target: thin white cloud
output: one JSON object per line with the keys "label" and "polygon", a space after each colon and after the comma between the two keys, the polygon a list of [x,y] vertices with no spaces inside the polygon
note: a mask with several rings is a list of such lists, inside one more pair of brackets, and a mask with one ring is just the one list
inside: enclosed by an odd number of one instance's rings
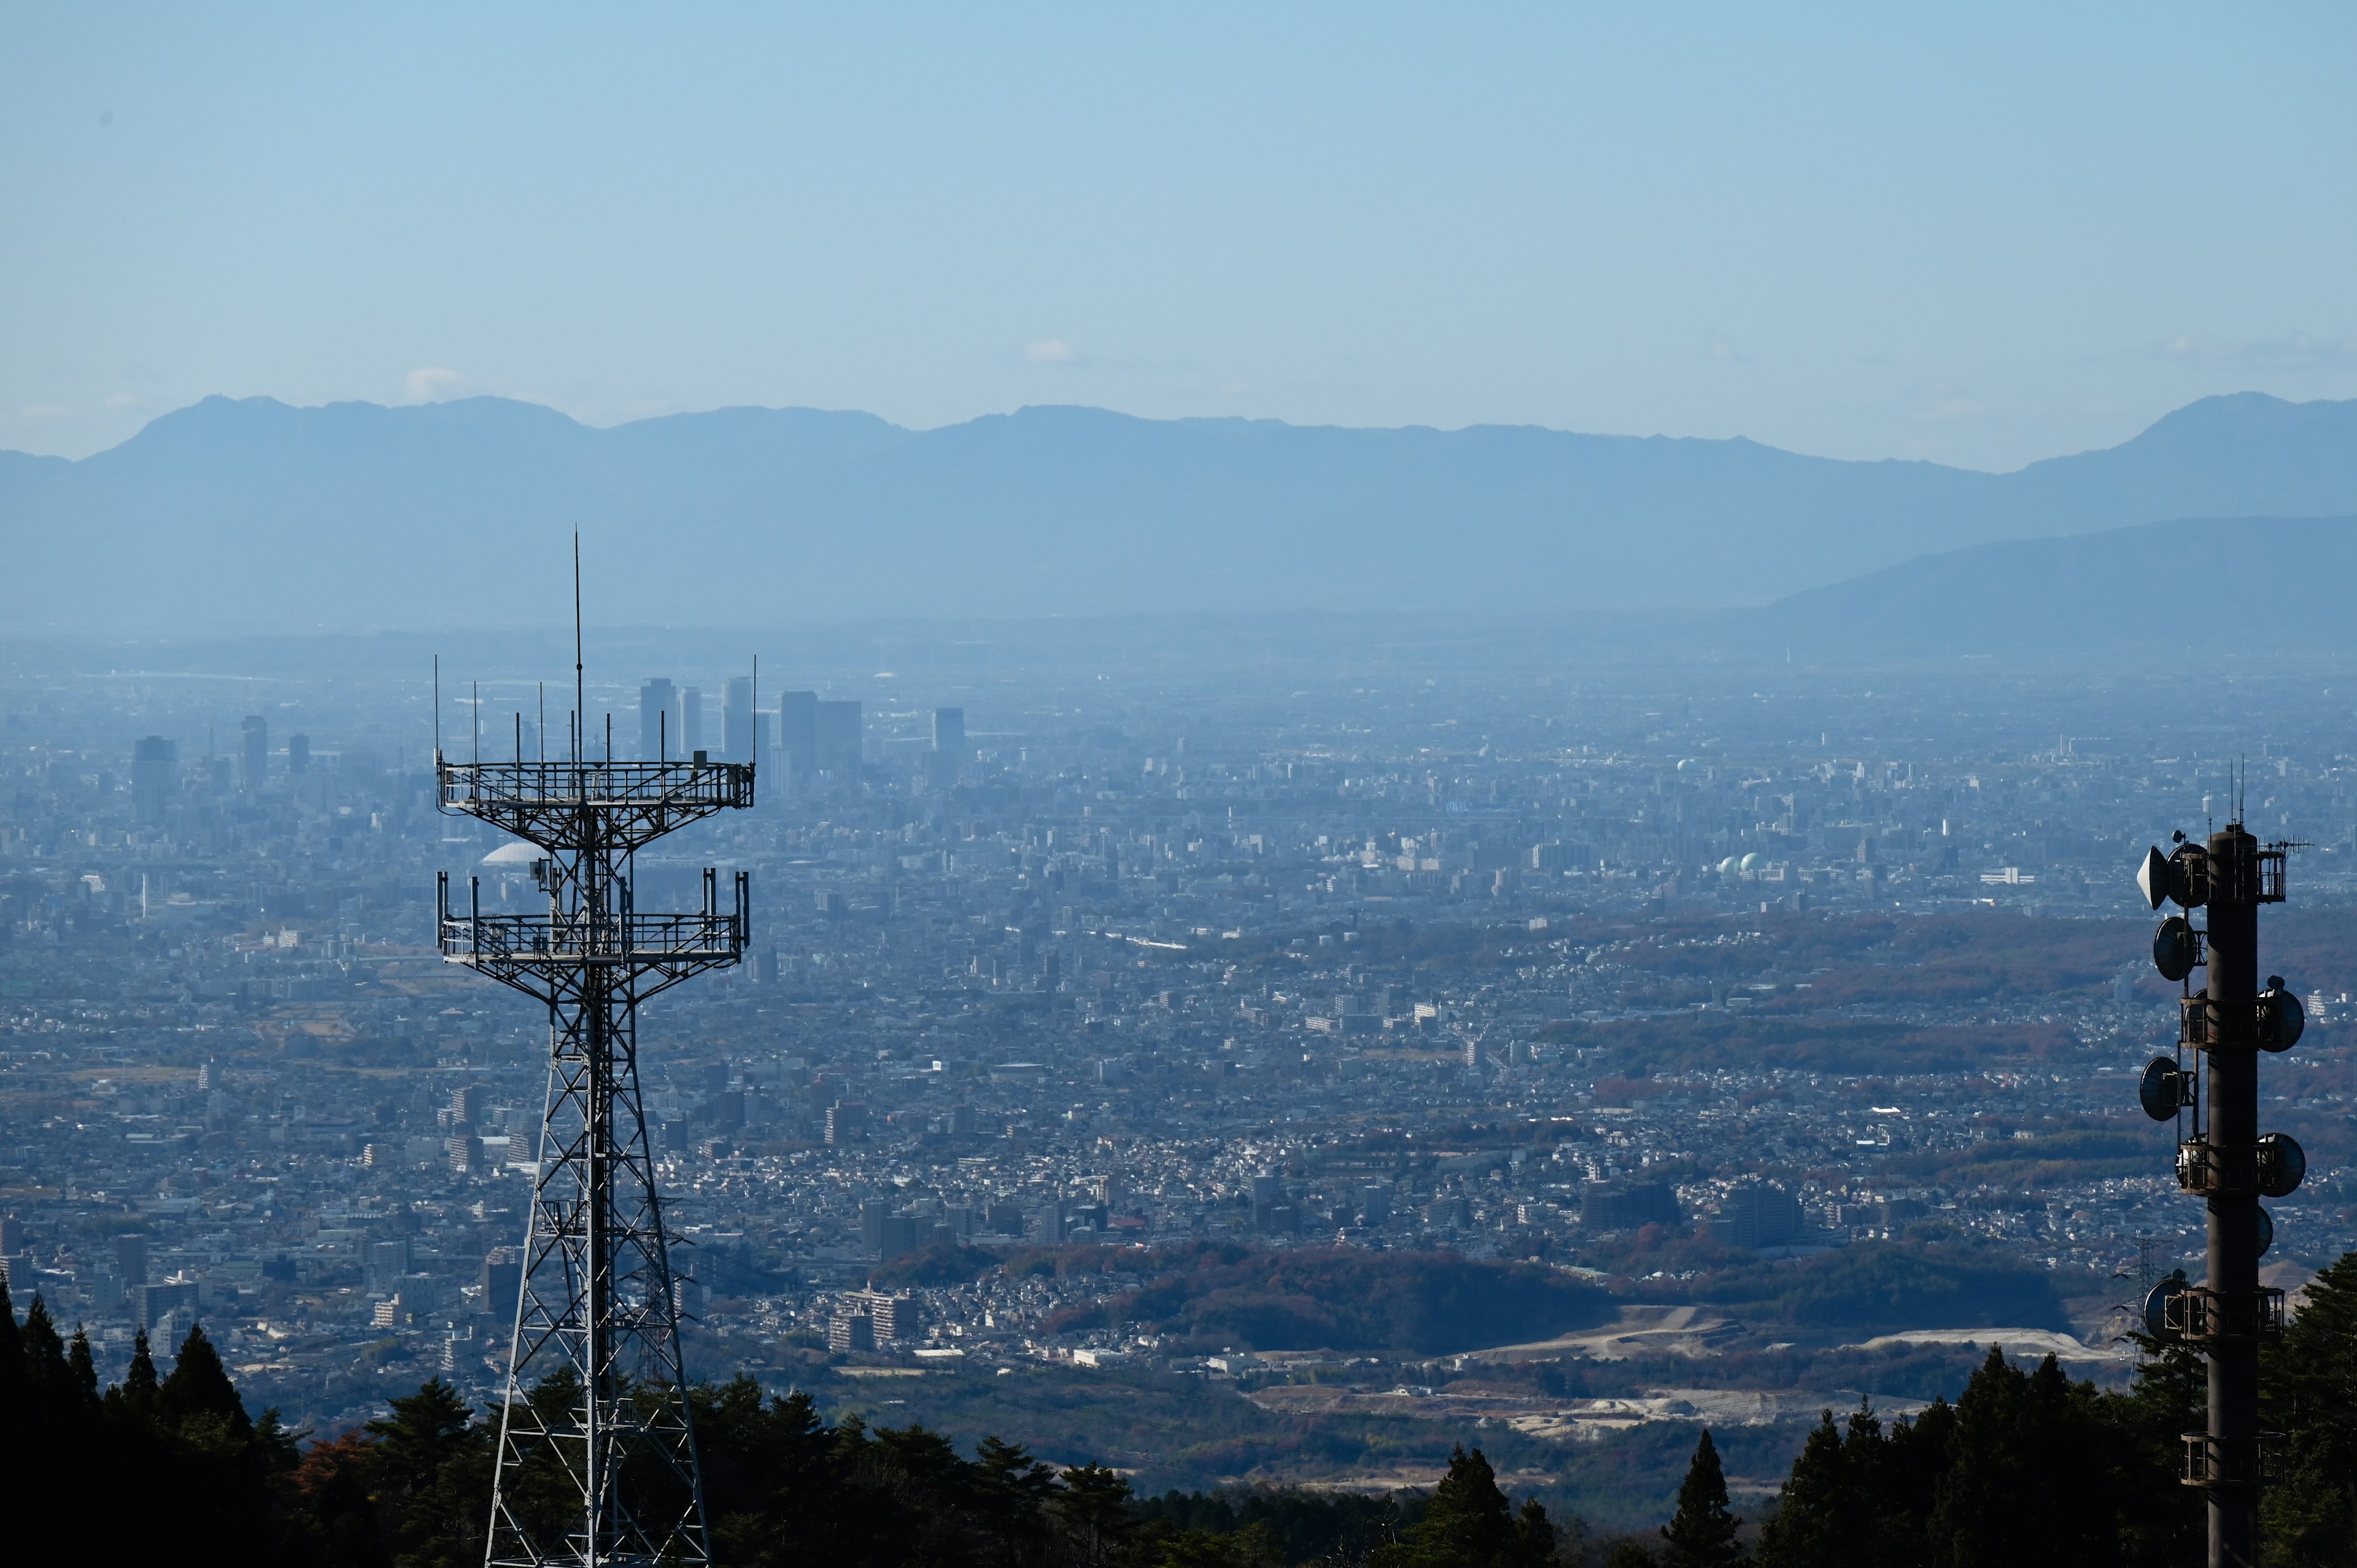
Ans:
{"label": "thin white cloud", "polygon": [[1059,337],[1050,337],[1028,344],[1024,350],[1025,359],[1031,364],[1045,366],[1074,366],[1082,362],[1081,353],[1068,341]]}
{"label": "thin white cloud", "polygon": [[2170,339],[2159,349],[2162,357],[2205,367],[2249,371],[2346,370],[2357,364],[2357,330],[2334,337],[2295,333],[2275,338],[2238,341],[2202,338],[2182,334]]}
{"label": "thin white cloud", "polygon": [[461,385],[463,378],[457,371],[441,367],[420,367],[410,371],[405,377],[407,400],[414,403],[436,401],[449,396]]}

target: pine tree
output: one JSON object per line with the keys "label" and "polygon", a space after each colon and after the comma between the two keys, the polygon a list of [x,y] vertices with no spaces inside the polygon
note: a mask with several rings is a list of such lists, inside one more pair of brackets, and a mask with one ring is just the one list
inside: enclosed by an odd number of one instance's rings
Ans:
{"label": "pine tree", "polygon": [[1828,1568],[1841,1560],[1840,1548],[1855,1525],[1847,1517],[1853,1492],[1844,1440],[1830,1410],[1824,1411],[1781,1487],[1780,1506],[1762,1524],[1758,1559],[1762,1568]]}
{"label": "pine tree", "polygon": [[2262,1378],[2268,1425],[2283,1432],[2278,1479],[2263,1495],[2266,1563],[2317,1568],[2350,1568],[2357,1563],[2357,1252],[2352,1252],[2315,1276],[2305,1288],[2304,1304],[2280,1343],[2265,1351]]}
{"label": "pine tree", "polygon": [[1709,1432],[1705,1429],[1679,1493],[1677,1512],[1661,1533],[1666,1545],[1662,1560],[1665,1568],[1722,1568],[1741,1561],[1743,1555],[1736,1535],[1741,1520],[1731,1513],[1721,1462]]}
{"label": "pine tree", "polygon": [[26,1315],[20,1333],[24,1374],[31,1397],[39,1405],[52,1412],[64,1408],[72,1380],[65,1354],[65,1348],[41,1295],[37,1291]]}
{"label": "pine tree", "polygon": [[482,1558],[486,1501],[491,1487],[492,1434],[487,1426],[474,1423],[469,1406],[456,1388],[436,1376],[413,1394],[391,1400],[392,1416],[365,1423],[366,1455],[348,1456],[318,1481],[324,1508],[350,1509],[349,1498],[356,1486],[372,1499],[379,1538],[405,1564],[471,1562]]}
{"label": "pine tree", "polygon": [[1486,1568],[1515,1563],[1519,1539],[1510,1502],[1496,1484],[1494,1471],[1479,1447],[1469,1453],[1460,1445],[1453,1449],[1448,1473],[1436,1488],[1420,1520],[1404,1530],[1400,1541],[1378,1549],[1370,1558],[1371,1568]]}
{"label": "pine tree", "polygon": [[0,1412],[11,1411],[21,1395],[25,1372],[20,1331],[5,1278],[0,1278]]}
{"label": "pine tree", "polygon": [[110,1407],[118,1407],[125,1417],[143,1423],[154,1420],[158,1411],[159,1382],[152,1358],[150,1341],[144,1328],[135,1335],[133,1356],[122,1384],[108,1391]]}
{"label": "pine tree", "polygon": [[2121,1561],[2121,1518],[2130,1508],[2152,1508],[2150,1497],[2120,1496],[2117,1488],[2136,1474],[2122,1459],[2125,1444],[2119,1423],[2106,1420],[2103,1396],[2089,1384],[2072,1384],[2051,1356],[2025,1375],[1994,1348],[1958,1401],[1951,1461],[1940,1479],[1931,1525],[1936,1549],[1961,1568],[2004,1564],[2008,1568],[2097,1568]]}
{"label": "pine tree", "polygon": [[[1545,1568],[1556,1561],[1558,1543],[1557,1532],[1542,1504],[1534,1498],[1526,1498],[1515,1517],[1515,1539],[1507,1560],[1518,1568]],[[1578,1556],[1578,1549],[1575,1543],[1572,1555]],[[1578,1522],[1574,1520],[1575,1531]]]}
{"label": "pine tree", "polygon": [[1054,1470],[1036,1460],[1025,1447],[987,1435],[977,1448],[975,1487],[978,1509],[986,1530],[994,1535],[999,1560],[1017,1565],[1037,1563],[1045,1552],[1048,1509],[1059,1488]]}
{"label": "pine tree", "polygon": [[409,1494],[425,1487],[463,1449],[470,1425],[471,1410],[455,1387],[436,1376],[422,1385],[414,1394],[392,1400],[392,1418],[368,1422],[364,1429],[375,1441],[378,1461],[389,1484]]}
{"label": "pine tree", "polygon": [[160,1385],[160,1408],[168,1421],[184,1427],[193,1420],[219,1421],[240,1444],[253,1436],[253,1424],[218,1355],[200,1326],[193,1324],[178,1351],[174,1370]]}
{"label": "pine tree", "polygon": [[1117,1554],[1135,1527],[1130,1509],[1132,1491],[1129,1482],[1117,1472],[1093,1463],[1062,1471],[1063,1490],[1056,1509],[1075,1549],[1078,1561],[1090,1568],[1103,1568]]}
{"label": "pine tree", "polygon": [[68,1368],[76,1402],[86,1411],[95,1411],[99,1395],[98,1380],[92,1351],[85,1329],[78,1323],[68,1350]]}

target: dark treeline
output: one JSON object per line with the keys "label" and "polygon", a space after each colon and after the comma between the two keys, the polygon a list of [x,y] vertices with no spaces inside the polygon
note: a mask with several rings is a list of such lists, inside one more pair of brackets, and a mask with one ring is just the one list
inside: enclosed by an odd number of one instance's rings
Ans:
{"label": "dark treeline", "polygon": [[[823,1422],[807,1394],[769,1397],[748,1378],[695,1391],[695,1418],[716,1561],[752,1568],[817,1563],[856,1568],[1715,1568],[1749,1560],[1765,1568],[2160,1568],[2201,1558],[2201,1494],[2177,1484],[2180,1434],[2201,1425],[2202,1365],[2188,1351],[2150,1346],[2134,1386],[2120,1393],[2070,1380],[2052,1359],[2027,1370],[1993,1350],[1957,1399],[1891,1423],[1863,1407],[1841,1421],[1827,1412],[1764,1518],[1745,1522],[1731,1507],[1715,1444],[1703,1434],[1671,1522],[1650,1538],[1599,1541],[1528,1498],[1514,1505],[1480,1451],[1458,1451],[1435,1489],[1382,1498],[1270,1488],[1140,1497],[1123,1475],[1092,1464],[1056,1467],[994,1437],[967,1455],[938,1433]],[[0,1285],[0,1467],[23,1516],[70,1522],[77,1559],[342,1568],[470,1568],[481,1561],[494,1437],[485,1419],[439,1379],[395,1402],[388,1416],[333,1440],[309,1442],[245,1408],[201,1327],[191,1330],[161,1376],[143,1336],[123,1380],[102,1391],[87,1338],[63,1337],[38,1296],[19,1321]],[[2266,1353],[2266,1425],[2282,1434],[2266,1508],[2269,1564],[2357,1568],[2357,1253],[2318,1276],[2287,1337]]]}

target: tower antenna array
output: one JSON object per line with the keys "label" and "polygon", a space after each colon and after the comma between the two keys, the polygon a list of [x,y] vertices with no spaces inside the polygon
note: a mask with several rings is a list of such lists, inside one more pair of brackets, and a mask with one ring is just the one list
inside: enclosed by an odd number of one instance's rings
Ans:
{"label": "tower antenna array", "polygon": [[[2147,1063],[2138,1092],[2152,1119],[2178,1122],[2177,1173],[2182,1191],[2205,1200],[2206,1278],[2191,1284],[2181,1269],[2152,1285],[2143,1303],[2146,1332],[2155,1340],[2195,1348],[2207,1361],[2207,1418],[2203,1431],[2184,1434],[2180,1479],[2204,1492],[2210,1568],[2244,1568],[2259,1561],[2259,1498],[2269,1469],[2269,1434],[2259,1430],[2259,1345],[2284,1330],[2285,1293],[2260,1283],[2259,1262],[2273,1240],[2273,1221],[2258,1199],[2289,1196],[2305,1176],[2305,1154],[2289,1135],[2258,1133],[2257,1065],[2260,1053],[2287,1050],[2304,1031],[2305,1009],[2279,975],[2258,981],[2258,908],[2285,899],[2285,869],[2294,842],[2260,843],[2241,822],[2241,780],[2229,772],[2233,820],[2199,843],[2178,832],[2171,854],[2150,849],[2136,879],[2153,908],[2167,901],[2207,914],[2204,929],[2174,913],[2163,920],[2153,940],[2154,963],[2164,978],[2182,984],[2179,1049]],[[2204,988],[2190,988],[2194,968],[2206,969]]]}
{"label": "tower antenna array", "polygon": [[576,540],[576,697],[568,761],[528,760],[450,762],[436,748],[439,811],[475,817],[539,846],[533,876],[546,897],[544,913],[486,914],[471,876],[464,908],[453,908],[448,873],[437,885],[437,940],[446,961],[473,968],[543,1003],[550,1019],[547,1093],[501,1411],[487,1556],[488,1568],[709,1563],[710,1551],[666,1234],[640,1086],[636,1029],[641,1004],[694,974],[740,961],[749,934],[748,875],[735,874],[731,907],[722,908],[716,872],[705,870],[703,908],[684,914],[639,911],[633,897],[635,850],[694,821],[754,803],[755,763],[590,759],[586,740],[577,535]]}

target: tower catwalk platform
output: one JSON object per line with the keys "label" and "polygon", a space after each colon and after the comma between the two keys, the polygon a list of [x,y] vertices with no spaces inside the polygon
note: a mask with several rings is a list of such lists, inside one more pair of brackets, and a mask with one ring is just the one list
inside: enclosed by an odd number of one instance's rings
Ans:
{"label": "tower catwalk platform", "polygon": [[503,1396],[487,1554],[490,1568],[709,1563],[710,1552],[679,1333],[679,1313],[639,1078],[636,1031],[641,1004],[696,973],[739,961],[748,936],[748,882],[739,872],[725,908],[716,872],[705,871],[701,910],[642,912],[633,901],[634,853],[665,834],[716,812],[753,804],[754,765],[693,760],[450,763],[436,747],[439,810],[478,818],[540,848],[532,871],[546,908],[531,914],[484,913],[474,878],[457,908],[447,872],[437,885],[437,941],[446,961],[475,969],[543,1003],[550,1015],[546,1101]]}

